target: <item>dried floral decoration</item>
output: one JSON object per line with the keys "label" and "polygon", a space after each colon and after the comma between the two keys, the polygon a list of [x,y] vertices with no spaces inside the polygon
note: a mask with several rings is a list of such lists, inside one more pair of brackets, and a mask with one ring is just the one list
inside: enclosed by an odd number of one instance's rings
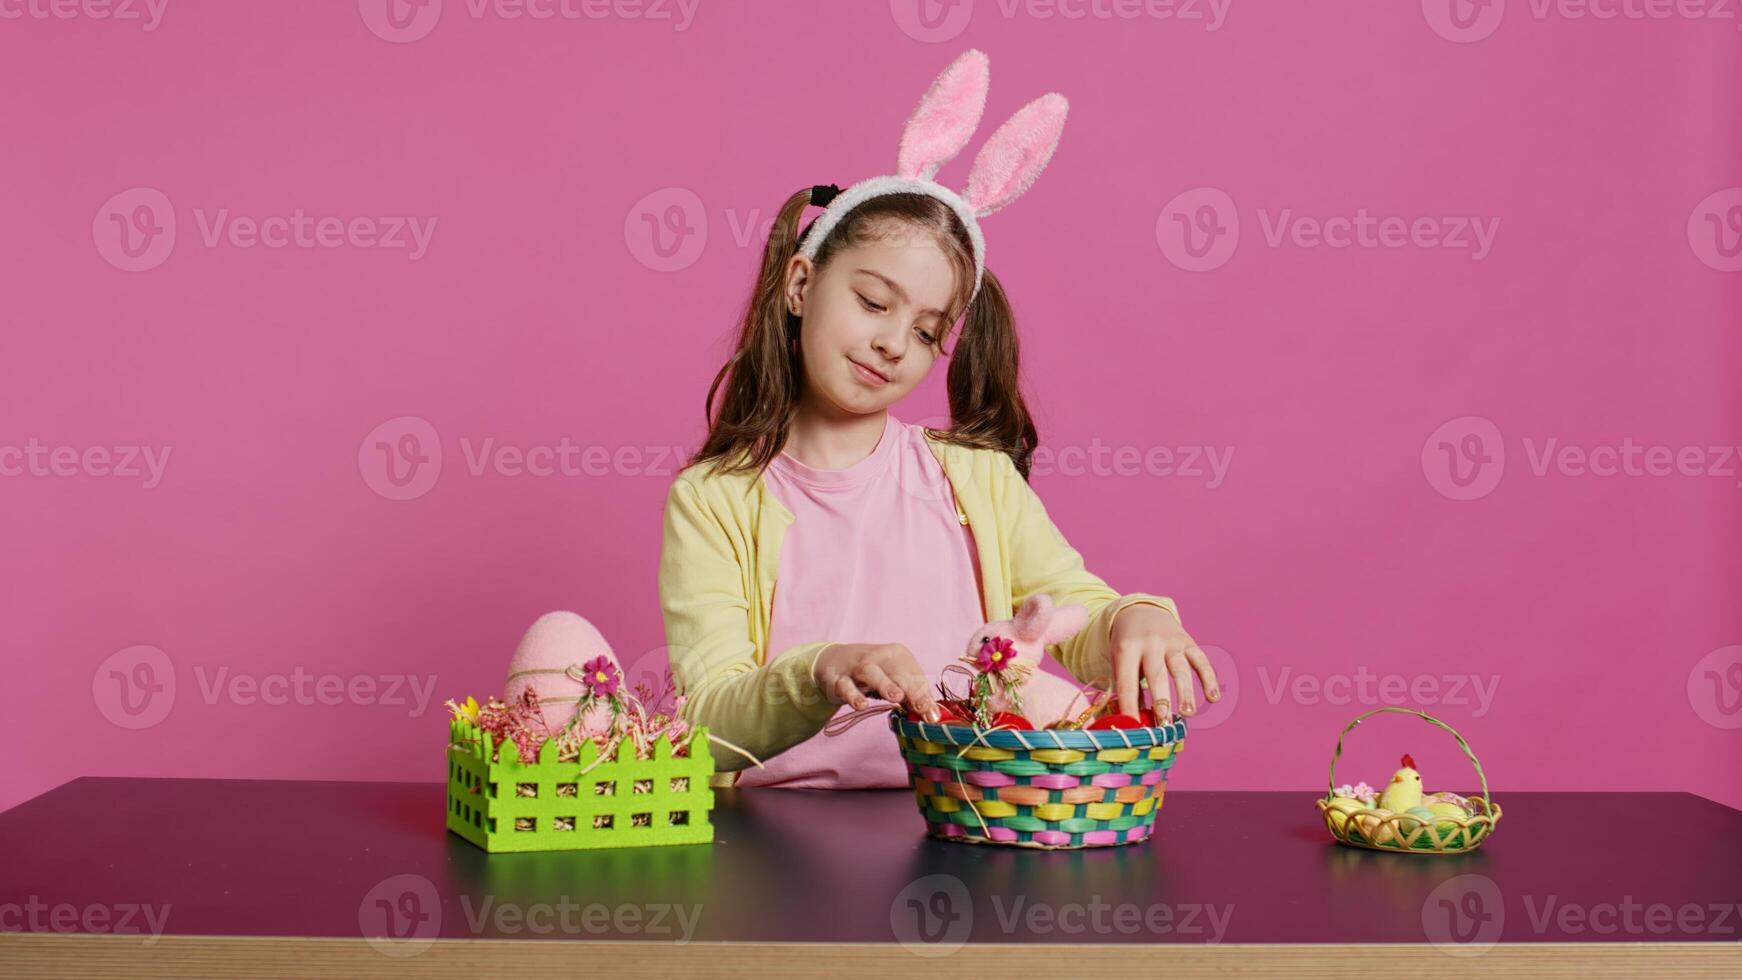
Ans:
{"label": "dried floral decoration", "polygon": [[[659,689],[644,680],[628,688],[616,663],[607,657],[598,657],[582,666],[584,692],[568,725],[552,733],[544,722],[537,692],[529,687],[512,704],[490,697],[482,707],[470,696],[462,704],[450,699],[445,703],[453,717],[469,721],[481,731],[490,734],[497,745],[512,742],[522,763],[536,763],[540,749],[547,740],[556,743],[557,762],[578,762],[583,742],[593,741],[600,758],[614,759],[619,746],[628,746],[636,759],[652,759],[655,744],[662,735],[672,744],[674,757],[687,757],[691,726],[679,715],[686,698],[678,693],[669,667],[663,672]],[[585,721],[602,713],[586,710],[596,705],[606,705],[609,710],[603,723]],[[597,785],[595,792],[605,793],[604,783]]]}

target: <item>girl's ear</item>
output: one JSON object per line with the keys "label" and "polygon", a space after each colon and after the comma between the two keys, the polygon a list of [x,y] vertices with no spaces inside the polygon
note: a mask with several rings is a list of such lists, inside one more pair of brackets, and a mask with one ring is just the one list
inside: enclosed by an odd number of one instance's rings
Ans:
{"label": "girl's ear", "polygon": [[782,291],[788,313],[795,316],[802,316],[802,296],[812,270],[812,264],[801,255],[795,253],[788,263]]}
{"label": "girl's ear", "polygon": [[1068,101],[1059,93],[1047,93],[1020,109],[998,129],[977,154],[963,199],[978,217],[989,215],[1020,197],[1044,170],[1059,141],[1068,111]]}
{"label": "girl's ear", "polygon": [[906,124],[899,145],[897,171],[898,176],[931,179],[940,166],[958,154],[971,138],[981,119],[989,85],[989,59],[978,49],[970,49],[955,60],[930,86]]}

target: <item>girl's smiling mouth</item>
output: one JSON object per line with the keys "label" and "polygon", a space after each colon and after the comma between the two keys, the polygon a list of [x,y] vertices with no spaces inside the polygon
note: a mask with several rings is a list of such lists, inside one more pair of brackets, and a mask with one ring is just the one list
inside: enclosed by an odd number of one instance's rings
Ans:
{"label": "girl's smiling mouth", "polygon": [[889,378],[853,360],[849,356],[849,360],[853,365],[859,377],[875,387],[890,382]]}

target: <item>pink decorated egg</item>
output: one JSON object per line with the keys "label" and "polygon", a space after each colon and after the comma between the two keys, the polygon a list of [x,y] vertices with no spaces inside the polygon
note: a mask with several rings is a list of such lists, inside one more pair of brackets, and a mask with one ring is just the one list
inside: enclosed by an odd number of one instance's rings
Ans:
{"label": "pink decorated egg", "polygon": [[[503,697],[506,702],[514,704],[530,686],[540,698],[546,725],[553,734],[567,726],[574,716],[579,698],[587,693],[582,679],[582,666],[603,655],[615,666],[617,662],[608,642],[593,624],[574,612],[553,612],[540,617],[529,629],[518,646],[510,663]],[[594,712],[601,720],[608,715],[608,710],[596,705]],[[616,674],[621,678],[621,668],[617,665]]]}

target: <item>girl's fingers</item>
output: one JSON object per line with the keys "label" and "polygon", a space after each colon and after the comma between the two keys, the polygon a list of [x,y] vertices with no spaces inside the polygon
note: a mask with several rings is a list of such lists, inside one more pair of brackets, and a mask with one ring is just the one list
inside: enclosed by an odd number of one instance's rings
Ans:
{"label": "girl's fingers", "polygon": [[854,679],[846,673],[836,678],[834,685],[834,691],[840,702],[845,703],[857,710],[868,706],[868,700],[860,691]]}
{"label": "girl's fingers", "polygon": [[894,703],[900,703],[903,699],[903,689],[876,663],[867,663],[862,666],[859,672],[860,680],[884,700]]}
{"label": "girl's fingers", "polygon": [[1114,653],[1114,666],[1116,692],[1121,712],[1136,715],[1140,710],[1140,701],[1139,676],[1143,658],[1141,647],[1128,640],[1125,645]]}
{"label": "girl's fingers", "polygon": [[1166,663],[1176,691],[1182,715],[1190,716],[1196,714],[1196,699],[1189,665],[1182,651],[1173,651],[1166,655]]}
{"label": "girl's fingers", "polygon": [[1198,674],[1207,698],[1212,702],[1220,700],[1221,693],[1214,670],[1203,650],[1195,644],[1187,644],[1185,651],[1185,657]]}
{"label": "girl's fingers", "polygon": [[1164,724],[1168,722],[1160,716],[1168,708],[1168,687],[1163,658],[1158,654],[1144,657],[1144,674],[1149,687],[1153,710],[1157,713],[1157,723]]}
{"label": "girl's fingers", "polygon": [[906,707],[930,721],[935,721],[937,716],[936,700],[929,685],[929,678],[922,674],[917,674],[910,676],[901,676],[897,678],[907,696]]}

